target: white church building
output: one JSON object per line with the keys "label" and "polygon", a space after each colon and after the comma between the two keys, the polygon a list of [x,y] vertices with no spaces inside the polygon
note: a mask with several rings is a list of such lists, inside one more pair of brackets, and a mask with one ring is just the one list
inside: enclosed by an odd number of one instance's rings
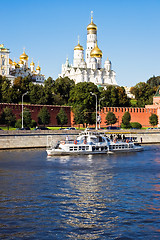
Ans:
{"label": "white church building", "polygon": [[117,85],[116,78],[115,80],[116,74],[111,68],[111,62],[107,57],[107,59],[104,64],[104,67],[102,67],[102,52],[99,48],[97,42],[97,28],[96,24],[93,23],[93,19],[92,12],[91,13],[91,22],[87,27],[87,41],[85,53],[85,61],[84,58],[84,51],[83,46],[81,46],[78,38],[78,44],[74,49],[73,65],[70,65],[69,62],[68,58],[66,59],[66,63],[62,65],[62,71],[60,75],[59,73],[59,77],[69,77],[69,78],[74,80],[76,84],[80,82],[92,82],[98,86],[100,86],[104,87],[108,85]]}
{"label": "white church building", "polygon": [[7,77],[11,81],[12,85],[16,77],[22,77],[31,76],[33,81],[33,83],[39,84],[43,84],[45,79],[45,75],[41,74],[41,68],[38,62],[38,65],[35,69],[35,64],[32,58],[32,61],[29,67],[28,61],[29,57],[28,56],[25,52],[25,49],[23,52],[20,56],[19,58],[19,62],[12,61],[9,56],[10,52],[9,49],[4,47],[4,44],[0,44],[0,75]]}

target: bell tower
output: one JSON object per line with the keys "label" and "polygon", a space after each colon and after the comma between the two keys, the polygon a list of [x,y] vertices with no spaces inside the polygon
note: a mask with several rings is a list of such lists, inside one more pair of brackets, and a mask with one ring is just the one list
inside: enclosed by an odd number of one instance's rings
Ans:
{"label": "bell tower", "polygon": [[87,27],[87,42],[86,55],[86,59],[87,67],[89,67],[89,63],[91,59],[90,52],[95,48],[97,40],[97,28],[96,24],[93,23],[93,11],[91,11],[91,22]]}

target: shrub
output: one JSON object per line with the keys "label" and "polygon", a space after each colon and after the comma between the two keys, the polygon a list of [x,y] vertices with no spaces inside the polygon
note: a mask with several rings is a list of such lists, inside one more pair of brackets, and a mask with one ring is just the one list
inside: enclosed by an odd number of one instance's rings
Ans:
{"label": "shrub", "polygon": [[130,124],[131,116],[129,112],[125,112],[122,118],[122,121],[121,128],[129,128],[132,126]]}
{"label": "shrub", "polygon": [[130,123],[131,127],[132,128],[137,129],[141,129],[142,127],[142,125],[140,123],[136,122],[132,122]]}
{"label": "shrub", "polygon": [[37,122],[34,120],[32,120],[31,125],[32,128],[35,128],[37,126]]}
{"label": "shrub", "polygon": [[151,116],[149,118],[149,122],[153,127],[157,125],[158,123],[158,116],[155,114],[151,114]]}
{"label": "shrub", "polygon": [[132,128],[131,127],[130,123],[127,125],[126,125],[122,123],[121,124],[121,128],[126,129]]}
{"label": "shrub", "polygon": [[15,124],[15,127],[20,129],[21,127],[22,129],[22,120],[20,119],[18,119]]}

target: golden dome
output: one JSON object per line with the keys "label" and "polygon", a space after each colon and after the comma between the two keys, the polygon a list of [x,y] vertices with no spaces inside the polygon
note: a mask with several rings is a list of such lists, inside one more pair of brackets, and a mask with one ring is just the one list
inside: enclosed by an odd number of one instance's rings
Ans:
{"label": "golden dome", "polygon": [[27,56],[24,50],[22,55],[20,55],[20,60],[28,60],[28,54]]}
{"label": "golden dome", "polygon": [[30,66],[35,66],[35,63],[33,62],[33,58],[32,61],[30,64]]}
{"label": "golden dome", "polygon": [[88,32],[89,30],[93,30],[97,31],[97,27],[93,22],[93,15],[92,17],[93,12],[91,12],[91,22],[87,27]]}
{"label": "golden dome", "polygon": [[20,68],[19,64],[17,63],[15,66],[15,68]]}
{"label": "golden dome", "polygon": [[36,69],[37,70],[39,70],[40,72],[41,69],[39,65],[39,62],[38,65]]}
{"label": "golden dome", "polygon": [[90,51],[90,56],[93,57],[98,57],[102,58],[102,51],[98,48],[97,43],[97,41],[95,46],[94,49],[92,49],[91,53]]}
{"label": "golden dome", "polygon": [[13,62],[9,57],[9,64],[12,64]]}
{"label": "golden dome", "polygon": [[79,44],[79,40],[78,39],[78,44],[79,45],[75,46],[74,50],[82,50],[83,51],[84,50],[82,46]]}
{"label": "golden dome", "polygon": [[25,63],[21,60],[17,63],[19,64],[23,64]]}
{"label": "golden dome", "polygon": [[15,59],[13,63],[12,61],[12,65],[15,66],[18,64],[15,62]]}

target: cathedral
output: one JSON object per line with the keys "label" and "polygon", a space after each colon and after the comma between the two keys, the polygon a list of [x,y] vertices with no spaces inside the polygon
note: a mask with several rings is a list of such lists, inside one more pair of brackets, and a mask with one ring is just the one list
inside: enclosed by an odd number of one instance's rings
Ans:
{"label": "cathedral", "polygon": [[20,76],[21,77],[31,76],[33,81],[34,82],[38,84],[43,84],[44,80],[45,80],[45,76],[41,74],[41,69],[38,62],[38,65],[35,70],[35,64],[32,58],[32,62],[30,64],[30,68],[28,65],[28,61],[29,57],[28,56],[25,52],[25,49],[23,52],[20,56],[19,58],[19,62],[12,61],[9,57],[10,52],[8,48],[5,48],[3,44],[0,44],[0,75],[5,76],[10,80],[11,80],[12,85],[15,78]]}
{"label": "cathedral", "polygon": [[111,62],[107,57],[107,59],[104,64],[104,67],[102,67],[102,52],[99,48],[97,42],[97,27],[95,23],[94,25],[92,11],[91,13],[91,22],[87,27],[87,41],[85,53],[85,61],[84,58],[84,51],[83,46],[81,46],[78,38],[78,44],[74,49],[73,65],[70,65],[69,62],[68,58],[66,59],[66,63],[62,65],[62,71],[60,75],[59,73],[59,77],[69,77],[69,78],[74,80],[76,84],[80,82],[92,82],[98,86],[106,87],[108,85],[117,85],[116,79],[115,78],[116,74],[115,73],[111,68]]}

